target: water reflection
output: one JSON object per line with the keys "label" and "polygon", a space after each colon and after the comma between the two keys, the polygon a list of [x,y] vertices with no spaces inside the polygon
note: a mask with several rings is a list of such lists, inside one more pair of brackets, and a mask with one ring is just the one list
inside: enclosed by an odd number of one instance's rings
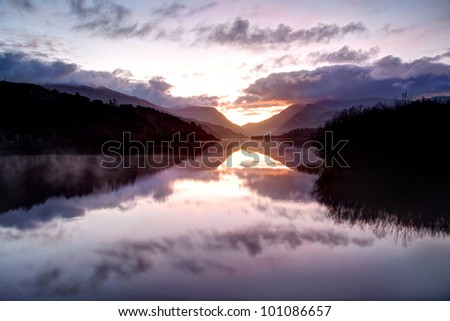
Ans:
{"label": "water reflection", "polygon": [[425,235],[438,236],[447,236],[450,232],[450,204],[446,198],[450,193],[450,187],[445,180],[403,176],[386,175],[381,171],[358,170],[353,168],[345,169],[334,168],[323,171],[315,183],[313,194],[319,202],[327,206],[330,211],[330,216],[338,222],[368,226],[379,236],[393,235],[404,243]]}
{"label": "water reflection", "polygon": [[[330,219],[328,207],[317,202],[311,195],[316,176],[304,174],[285,166],[281,157],[274,156],[267,162],[261,161],[253,169],[241,164],[249,155],[229,153],[216,168],[191,168],[187,166],[177,166],[155,171],[131,169],[131,173],[116,172],[110,177],[94,170],[97,159],[90,156],[80,156],[69,168],[66,159],[43,160],[17,159],[14,165],[3,163],[2,188],[13,185],[19,189],[7,191],[12,200],[2,200],[3,213],[0,217],[0,299],[99,299],[108,300],[213,299],[293,300],[360,299],[437,299],[450,298],[450,276],[447,271],[450,266],[450,249],[447,239],[424,238],[406,252],[390,240],[378,238],[366,229],[335,224],[335,219]],[[21,186],[27,179],[22,172],[38,174],[28,186]],[[43,191],[29,197],[25,194],[39,188],[41,180]]]}

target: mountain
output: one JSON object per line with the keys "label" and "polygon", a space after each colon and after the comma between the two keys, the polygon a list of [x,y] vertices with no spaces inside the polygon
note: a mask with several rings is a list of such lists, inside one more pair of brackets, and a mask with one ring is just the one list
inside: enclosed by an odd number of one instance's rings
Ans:
{"label": "mountain", "polygon": [[195,121],[200,127],[209,133],[216,137],[220,139],[242,138],[246,138],[247,136],[241,133],[238,133],[226,127],[219,125],[203,122]]}
{"label": "mountain", "polygon": [[240,138],[245,137],[243,130],[238,126],[232,123],[224,116],[214,108],[196,107],[189,107],[178,110],[169,109],[152,103],[139,97],[127,95],[117,91],[104,87],[77,86],[75,85],[45,85],[46,88],[55,89],[61,92],[72,94],[78,93],[91,99],[97,99],[107,103],[114,101],[118,104],[130,104],[134,106],[138,106],[149,107],[178,117],[188,122],[194,121],[209,133],[218,138]]}
{"label": "mountain", "polygon": [[55,89],[63,93],[75,94],[78,93],[83,96],[87,97],[93,100],[97,99],[102,101],[105,103],[109,103],[110,101],[114,101],[118,104],[130,104],[136,106],[150,107],[160,111],[169,112],[166,108],[159,106],[148,101],[135,96],[127,95],[117,91],[115,91],[105,87],[93,87],[81,85],[62,85],[57,84],[53,85],[45,85],[44,87],[51,89]]}
{"label": "mountain", "polygon": [[332,118],[337,111],[354,106],[370,107],[375,105],[380,102],[383,103],[388,103],[393,101],[380,98],[367,98],[369,99],[349,100],[325,100],[310,104],[304,105],[295,104],[290,106],[278,114],[258,123],[250,123],[243,126],[244,130],[252,136],[257,136],[266,134],[270,132],[275,135],[283,134],[297,128],[311,128],[320,126],[326,121]]}
{"label": "mountain", "polygon": [[293,116],[304,108],[304,105],[295,104],[288,107],[279,113],[265,120],[258,123],[249,123],[241,127],[245,130],[245,132],[252,136],[257,136],[266,134],[274,131],[279,128],[279,126],[289,120]]}
{"label": "mountain", "polygon": [[173,135],[179,132],[181,141],[185,139],[194,132],[198,140],[215,140],[216,138],[192,122],[186,122],[176,117],[149,107],[134,107],[130,104],[124,105],[106,104],[98,100],[91,100],[85,96],[61,93],[56,90],[50,90],[37,85],[20,83],[5,82],[0,82],[0,95],[2,102],[0,109],[0,151],[7,154],[18,153],[39,153],[78,152],[99,153],[104,142],[113,140],[122,142],[124,132],[129,132],[131,139],[145,144],[149,141],[159,144],[164,141],[172,141]]}
{"label": "mountain", "polygon": [[[243,128],[233,123],[229,120],[221,113],[214,107],[210,107],[190,106],[191,107],[180,108],[182,109],[171,110],[170,113],[181,117],[187,119],[199,122],[201,126],[205,125],[211,127],[211,125],[218,125],[225,129],[227,129],[237,134],[241,137],[246,136],[246,133]],[[223,130],[218,127],[212,126],[214,130]],[[232,132],[226,131],[230,134]]]}
{"label": "mountain", "polygon": [[367,107],[371,107],[379,103],[389,104],[393,101],[391,100],[380,98],[366,98],[368,99],[348,100],[325,100],[306,105],[306,106],[283,123],[279,124],[279,127],[272,132],[276,135],[283,134],[297,128],[313,128],[318,127],[325,123],[326,121],[331,119],[337,111],[355,106]]}
{"label": "mountain", "polygon": [[336,110],[330,110],[323,108],[319,105],[313,104],[308,104],[301,110],[279,126],[276,130],[272,131],[274,135],[278,135],[286,133],[294,129],[299,128],[313,128],[318,127],[328,120],[331,119],[336,112]]}

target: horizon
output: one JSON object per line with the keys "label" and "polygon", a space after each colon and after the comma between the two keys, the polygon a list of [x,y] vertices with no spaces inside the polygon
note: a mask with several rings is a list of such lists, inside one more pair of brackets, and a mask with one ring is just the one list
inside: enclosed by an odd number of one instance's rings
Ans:
{"label": "horizon", "polygon": [[[279,113],[290,105],[312,103],[321,100],[340,100],[363,99],[375,96],[386,99],[394,99],[407,91],[416,97],[450,95],[450,50],[447,33],[439,31],[450,30],[450,23],[446,14],[450,9],[450,2],[441,0],[428,2],[416,1],[394,3],[386,2],[356,4],[351,1],[331,1],[316,3],[305,1],[250,1],[245,3],[218,1],[183,1],[163,2],[129,1],[125,4],[115,0],[19,1],[1,0],[0,5],[0,29],[3,35],[0,44],[0,71],[9,81],[18,82],[24,81],[44,85],[49,83],[103,87],[143,99],[166,108],[178,108],[191,105],[215,107],[234,123],[240,125],[259,122]],[[337,16],[333,13],[339,8],[343,13]]]}

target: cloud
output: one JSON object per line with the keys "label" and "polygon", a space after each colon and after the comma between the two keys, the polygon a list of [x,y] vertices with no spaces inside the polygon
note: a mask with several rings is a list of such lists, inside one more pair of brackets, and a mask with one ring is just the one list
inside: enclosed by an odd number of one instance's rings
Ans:
{"label": "cloud", "polygon": [[352,99],[381,98],[393,99],[400,96],[402,92],[407,91],[417,96],[429,94],[448,92],[450,88],[450,66],[445,64],[431,61],[426,57],[409,62],[403,62],[399,57],[387,56],[368,66],[346,65],[335,65],[322,67],[311,70],[304,70],[271,74],[267,77],[258,79],[244,90],[244,95],[237,99],[235,103],[243,108],[248,101],[253,105],[258,104],[264,104],[271,101],[277,101],[287,103],[300,102],[313,102],[326,99]]}
{"label": "cloud", "polygon": [[34,3],[30,0],[8,0],[8,3],[15,8],[20,10],[22,11],[31,12],[35,10],[35,8]]}
{"label": "cloud", "polygon": [[309,29],[299,29],[295,30],[291,27],[284,24],[280,24],[275,28],[263,28],[256,26],[251,26],[250,21],[237,17],[234,21],[215,25],[204,26],[200,26],[195,29],[200,40],[210,43],[217,43],[223,45],[229,45],[247,48],[270,47],[281,45],[288,45],[292,43],[304,44],[325,42],[326,43],[335,38],[338,38],[351,33],[360,33],[367,30],[365,26],[360,22],[353,22],[341,27],[336,24],[320,24]]}
{"label": "cloud", "polygon": [[86,0],[69,0],[70,11],[78,20],[74,27],[75,30],[83,31],[87,31],[96,36],[104,36],[110,38],[117,38],[144,37],[152,34],[155,39],[166,39],[174,41],[180,41],[185,30],[179,26],[170,30],[166,30],[162,25],[166,20],[171,18],[188,17],[207,10],[215,6],[217,2],[211,2],[195,7],[190,7],[184,4],[175,3],[161,5],[150,13],[147,20],[141,21],[135,17],[134,13],[130,7],[117,3],[112,0],[94,1],[88,5]]}
{"label": "cloud", "polygon": [[77,30],[84,30],[89,31],[93,34],[106,36],[111,38],[130,37],[144,37],[156,29],[156,21],[152,21],[141,23],[132,20],[132,13],[131,9],[125,6],[108,0],[102,1],[96,1],[90,6],[86,5],[86,0],[70,0],[69,3],[71,13],[75,15],[80,21],[73,27]]}
{"label": "cloud", "polygon": [[178,16],[187,9],[186,5],[177,3],[167,4],[167,3],[153,11],[156,14],[167,17],[171,17]]}
{"label": "cloud", "polygon": [[120,69],[116,69],[112,72],[87,70],[83,70],[78,65],[57,60],[53,61],[48,61],[32,58],[28,55],[24,53],[14,52],[4,52],[0,54],[0,75],[5,75],[8,80],[16,82],[24,82],[42,84],[58,84],[85,85],[95,87],[105,87],[145,99],[155,104],[170,108],[176,108],[190,105],[203,106],[217,106],[219,97],[215,96],[201,95],[186,97],[181,97],[173,96],[169,91],[174,87],[160,76],[155,76],[147,82],[141,81],[136,81],[130,78],[131,72]]}
{"label": "cloud", "polygon": [[98,263],[94,268],[94,273],[92,276],[90,281],[91,287],[95,288],[112,276],[128,279],[142,273],[146,272],[152,268],[152,262],[147,258],[143,256],[130,254],[131,253],[120,252],[112,250],[104,254],[103,260]]}
{"label": "cloud", "polygon": [[157,77],[154,77],[149,81],[148,82],[150,86],[150,89],[161,92],[169,92],[170,90],[173,86],[166,82],[163,77],[159,76],[155,76]]}
{"label": "cloud", "polygon": [[[162,263],[168,263],[168,267],[182,272],[196,275],[213,271],[228,273],[234,273],[236,269],[225,263],[210,259],[219,252],[225,251],[244,252],[253,257],[277,246],[285,246],[292,250],[309,243],[323,244],[330,247],[354,245],[360,247],[367,247],[372,246],[375,240],[367,237],[351,237],[344,233],[331,230],[300,230],[290,225],[254,225],[247,228],[218,232],[213,232],[200,230],[194,233],[171,237],[136,241],[132,240],[122,241],[113,245],[108,249],[101,249],[97,253],[101,260],[94,267],[94,272],[89,282],[92,288],[96,288],[110,277],[114,276],[127,279],[148,271]],[[198,253],[208,253],[206,258]]]}
{"label": "cloud", "polygon": [[206,4],[195,7],[189,9],[188,14],[189,15],[194,15],[199,13],[202,12],[206,11],[216,6],[217,4],[217,2],[213,1],[212,2],[206,3]]}
{"label": "cloud", "polygon": [[[266,73],[274,69],[284,68],[282,67],[296,65],[300,63],[301,59],[290,54],[286,54],[282,56],[274,58],[268,60],[263,63],[258,64],[249,69],[249,74],[255,74],[257,75],[261,73]],[[249,79],[250,77],[251,76],[246,76],[242,78],[245,79]]]}
{"label": "cloud", "polygon": [[273,246],[278,246],[282,245],[287,246],[292,249],[302,246],[305,242],[314,243],[318,243],[332,247],[337,246],[347,246],[351,244],[361,247],[371,246],[375,240],[368,238],[352,238],[342,233],[336,232],[332,230],[320,230],[300,231],[293,227],[275,226],[256,226],[246,229],[214,234],[206,237],[208,240],[207,245],[209,249],[220,250],[237,250],[242,249],[246,251],[249,255],[254,256],[262,253],[265,248]]}
{"label": "cloud", "polygon": [[343,46],[342,48],[334,52],[323,53],[319,52],[314,52],[308,55],[309,57],[315,64],[324,62],[329,63],[360,63],[365,62],[374,57],[379,51],[379,47],[373,47],[365,51],[361,49],[355,50],[352,49],[348,46]]}
{"label": "cloud", "polygon": [[407,28],[392,28],[392,26],[389,22],[389,24],[385,24],[381,29],[382,32],[386,34],[396,34],[401,33],[407,30],[405,29]]}
{"label": "cloud", "polygon": [[205,4],[194,7],[188,7],[187,5],[174,2],[175,3],[167,4],[167,3],[155,9],[153,13],[162,17],[174,18],[181,16],[191,16],[210,9],[216,6],[218,2],[209,2]]}
{"label": "cloud", "polygon": [[62,269],[58,267],[46,267],[42,272],[37,275],[35,281],[34,279],[33,285],[36,289],[39,296],[44,293],[48,293],[57,297],[69,296],[73,296],[79,294],[81,290],[80,285],[73,280],[64,280],[62,277],[64,273]]}
{"label": "cloud", "polygon": [[0,42],[0,52],[20,53],[29,55],[35,58],[47,59],[56,55],[65,54],[69,53],[66,47],[59,38],[48,36],[37,36],[35,35],[18,33],[13,30],[6,28],[0,28],[0,33],[4,33],[6,36]]}
{"label": "cloud", "polygon": [[450,66],[445,64],[433,62],[436,60],[445,57],[448,53],[448,52],[440,56],[433,57],[430,62],[430,58],[426,57],[408,62],[403,62],[400,58],[392,56],[387,56],[375,62],[373,70],[371,72],[371,76],[377,79],[385,79],[394,78],[407,79],[416,78],[425,75],[445,76],[450,77]]}
{"label": "cloud", "polygon": [[189,258],[190,259],[181,259],[173,263],[173,267],[187,273],[194,274],[201,274],[206,272],[210,270],[216,270],[225,272],[229,273],[233,273],[235,270],[231,267],[221,263],[210,260],[205,260]]}
{"label": "cloud", "polygon": [[276,68],[280,68],[289,65],[294,65],[298,64],[300,60],[292,55],[288,54],[286,54],[282,56],[273,60],[272,67]]}
{"label": "cloud", "polygon": [[47,62],[36,59],[30,59],[26,54],[17,52],[5,52],[0,54],[0,73],[6,75],[9,80],[21,82],[34,82],[45,83],[64,78],[72,74],[77,71],[77,65],[58,61]]}

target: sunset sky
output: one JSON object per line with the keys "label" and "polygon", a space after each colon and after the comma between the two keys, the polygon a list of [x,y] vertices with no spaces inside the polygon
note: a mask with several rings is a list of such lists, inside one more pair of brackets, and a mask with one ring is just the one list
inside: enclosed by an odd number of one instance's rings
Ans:
{"label": "sunset sky", "polygon": [[281,110],[291,103],[304,103],[325,99],[394,98],[406,90],[417,96],[450,94],[450,0],[416,1],[325,1],[297,0],[231,1],[198,0],[188,1],[42,0],[0,0],[0,71],[8,80],[46,84],[64,83],[106,87],[143,98],[165,107],[176,108],[188,105],[215,106],[232,121],[240,125],[261,120]]}

